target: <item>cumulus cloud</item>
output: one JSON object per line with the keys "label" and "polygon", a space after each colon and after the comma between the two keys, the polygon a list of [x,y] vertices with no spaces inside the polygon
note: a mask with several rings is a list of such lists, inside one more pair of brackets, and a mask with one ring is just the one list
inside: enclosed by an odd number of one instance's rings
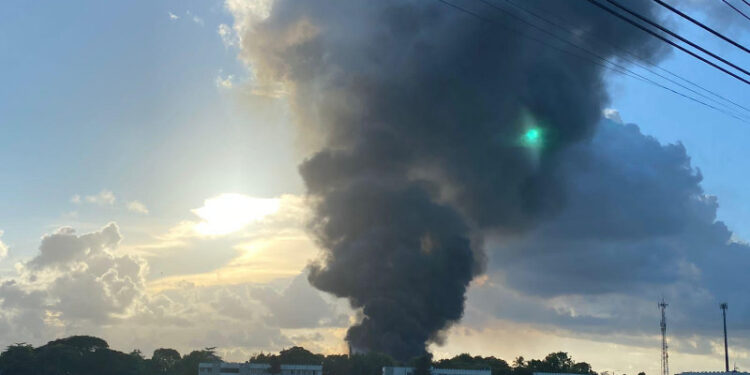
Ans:
{"label": "cumulus cloud", "polygon": [[186,15],[190,17],[193,22],[201,26],[204,26],[204,20],[200,17],[194,14],[190,11],[188,11],[190,10],[186,11]]}
{"label": "cumulus cloud", "polygon": [[100,231],[89,233],[82,235],[77,235],[74,229],[69,227],[63,227],[59,229],[54,233],[43,237],[39,250],[39,254],[26,264],[33,269],[42,269],[50,267],[64,268],[77,261],[84,261],[92,257],[114,248],[119,244],[121,237],[118,227],[114,223],[110,223]]}
{"label": "cumulus cloud", "polygon": [[142,203],[138,201],[129,201],[127,205],[127,209],[133,212],[134,212],[147,215],[149,211],[145,204]]}
{"label": "cumulus cloud", "polygon": [[[642,134],[637,126],[603,121],[591,142],[578,145],[566,152],[564,167],[570,176],[566,188],[566,207],[559,215],[544,222],[525,235],[512,238],[496,238],[489,242],[491,263],[488,267],[491,281],[472,288],[468,303],[493,316],[513,321],[551,326],[587,335],[608,335],[607,340],[619,340],[611,333],[648,335],[654,333],[654,324],[658,319],[655,303],[663,295],[671,304],[670,317],[672,333],[678,337],[673,346],[688,348],[687,342],[708,342],[716,331],[718,303],[728,299],[737,317],[750,315],[750,305],[745,300],[750,291],[741,265],[750,261],[750,247],[731,241],[732,233],[716,216],[717,198],[706,194],[701,187],[701,173],[692,167],[685,148],[680,144],[662,145],[656,139]],[[750,326],[744,318],[731,322],[734,332],[750,332]],[[702,344],[694,347],[712,351],[712,345]],[[750,342],[736,343],[747,348]]]}
{"label": "cumulus cloud", "polygon": [[233,88],[234,82],[234,76],[230,74],[224,77],[220,75],[216,77],[215,82],[216,86],[220,88],[229,89]]}
{"label": "cumulus cloud", "polygon": [[624,124],[619,112],[615,109],[611,108],[605,108],[602,112],[605,118],[620,124]]}
{"label": "cumulus cloud", "polygon": [[217,32],[220,36],[224,45],[227,47],[233,47],[239,45],[239,37],[231,27],[226,24],[220,24],[217,29]]}
{"label": "cumulus cloud", "polygon": [[144,294],[146,265],[141,259],[123,254],[118,254],[117,248],[121,238],[117,225],[112,223],[97,231],[79,235],[71,228],[63,228],[43,237],[38,255],[27,262],[19,265],[17,277],[5,279],[0,286],[0,297],[3,309],[0,313],[0,319],[13,327],[8,337],[16,340],[21,339],[50,337],[64,332],[65,327],[111,322],[116,316],[124,313]]}
{"label": "cumulus cloud", "polygon": [[[111,206],[115,204],[116,198],[113,192],[106,189],[95,195],[91,195],[85,196],[84,200],[88,203],[96,204],[100,206]],[[75,194],[71,200],[75,203],[81,202],[81,197]]]}
{"label": "cumulus cloud", "polygon": [[316,289],[312,288],[307,279],[307,273],[303,273],[293,279],[290,285],[280,293],[270,288],[260,288],[253,291],[253,296],[265,304],[270,312],[269,318],[281,328],[312,328],[322,326],[345,326],[349,325],[348,315],[337,312],[335,305],[324,300]]}
{"label": "cumulus cloud", "polygon": [[1,260],[7,256],[8,252],[8,246],[4,243],[2,241],[2,235],[4,234],[4,230],[0,230],[0,260]]}
{"label": "cumulus cloud", "polygon": [[[125,252],[121,244],[123,237],[117,224],[111,223],[98,230],[80,234],[68,226],[43,236],[37,255],[17,266],[17,276],[0,279],[0,346],[20,341],[39,343],[64,335],[84,333],[103,336],[115,347],[126,350],[136,347],[147,351],[160,347],[174,347],[182,351],[209,346],[219,346],[219,352],[235,360],[243,360],[255,352],[287,347],[315,335],[330,339],[337,319],[348,319],[347,310],[335,307],[322,299],[319,292],[310,287],[301,271],[306,266],[294,233],[300,233],[299,222],[292,232],[286,223],[299,221],[301,207],[289,207],[290,196],[276,213],[249,224],[238,233],[206,237],[195,231],[181,232],[184,237],[169,237],[171,249],[158,246],[151,248],[155,253],[167,251],[172,253],[161,264],[153,253],[142,250],[138,256]],[[149,276],[153,268],[178,262],[173,272],[176,282],[160,288],[148,279],[159,279],[160,275]],[[190,275],[189,262],[206,265],[202,270],[211,275],[211,282],[201,282]],[[211,264],[204,259],[214,259],[216,250],[227,247],[231,252]],[[243,277],[223,279],[220,275],[227,266]],[[209,241],[206,246],[191,252],[185,252],[194,241]],[[305,335],[293,332],[299,339],[291,339],[288,331],[307,327],[312,330]],[[298,310],[307,310],[313,320],[299,314]],[[240,245],[248,246],[245,252],[233,248]],[[272,272],[258,279],[256,274]],[[284,258],[295,264],[283,265]],[[326,340],[318,340],[320,349]]]}

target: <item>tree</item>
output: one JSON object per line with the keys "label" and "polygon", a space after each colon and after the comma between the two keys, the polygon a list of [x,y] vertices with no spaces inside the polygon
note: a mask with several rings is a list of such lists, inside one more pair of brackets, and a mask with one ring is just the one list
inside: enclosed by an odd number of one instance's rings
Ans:
{"label": "tree", "polygon": [[215,347],[210,347],[202,350],[194,351],[182,358],[174,367],[174,375],[196,375],[198,372],[198,368],[200,363],[220,362],[222,358],[215,353]]}
{"label": "tree", "polygon": [[351,363],[350,359],[348,355],[341,355],[336,354],[325,356],[323,362],[323,373],[327,375],[348,375],[352,373]]}
{"label": "tree", "polygon": [[415,368],[414,375],[432,375],[430,370],[432,366],[432,353],[425,353],[424,355],[417,357],[412,360],[412,363]]}
{"label": "tree", "polygon": [[317,364],[322,364],[324,356],[318,354],[314,354],[307,350],[302,347],[295,346],[289,349],[283,350],[279,353],[279,357],[282,363],[287,364],[298,364],[302,365]]}
{"label": "tree", "polygon": [[476,356],[472,357],[469,353],[463,353],[452,358],[440,360],[436,363],[436,367],[443,368],[454,368],[477,369],[490,369],[492,374],[493,375],[511,375],[513,371],[506,361],[492,356],[488,357]]}
{"label": "tree", "polygon": [[101,349],[108,349],[109,347],[108,343],[104,340],[96,337],[83,335],[77,336],[72,336],[48,342],[47,346],[52,346],[61,345],[80,349],[86,351],[90,351],[92,352]]}
{"label": "tree", "polygon": [[0,356],[0,371],[4,374],[36,374],[35,357],[34,349],[31,345],[24,343],[19,343],[8,346],[6,349]]}
{"label": "tree", "polygon": [[356,354],[349,357],[351,364],[351,370],[350,374],[363,375],[382,375],[382,367],[387,366],[394,366],[396,363],[393,358],[385,354],[374,352],[369,352],[362,354]]}
{"label": "tree", "polygon": [[275,356],[271,357],[269,362],[270,366],[269,371],[270,374],[280,374],[281,372],[281,360],[278,356]]}
{"label": "tree", "polygon": [[168,348],[159,348],[154,351],[152,355],[151,362],[152,366],[156,372],[164,374],[170,372],[174,367],[180,360],[181,356],[177,350]]}

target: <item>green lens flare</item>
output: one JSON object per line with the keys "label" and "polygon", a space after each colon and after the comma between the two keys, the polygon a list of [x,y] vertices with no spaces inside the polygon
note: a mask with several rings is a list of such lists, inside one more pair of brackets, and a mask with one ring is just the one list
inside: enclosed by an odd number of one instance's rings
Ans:
{"label": "green lens flare", "polygon": [[524,132],[521,137],[521,143],[525,146],[534,148],[541,147],[543,142],[543,129],[536,127],[531,127]]}
{"label": "green lens flare", "polygon": [[531,143],[535,143],[539,141],[541,137],[541,133],[539,129],[533,128],[534,129],[529,129],[525,134],[524,136],[527,141]]}

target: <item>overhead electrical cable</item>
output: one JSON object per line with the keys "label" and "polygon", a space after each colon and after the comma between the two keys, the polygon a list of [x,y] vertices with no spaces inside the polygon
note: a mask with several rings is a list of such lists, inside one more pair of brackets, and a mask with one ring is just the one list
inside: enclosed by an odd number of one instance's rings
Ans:
{"label": "overhead electrical cable", "polygon": [[726,0],[722,0],[722,2],[729,6],[731,8],[736,12],[744,17],[749,20],[750,20],[750,17],[737,8],[729,2]]}
{"label": "overhead electrical cable", "polygon": [[[749,49],[737,42],[730,38],[725,36],[712,28],[706,25],[701,22],[696,20],[683,12],[677,9],[661,0],[653,0],[653,1],[676,14],[709,32],[718,37],[730,43],[746,52],[750,53],[750,49]],[[746,4],[750,5],[747,0],[743,0]]]}
{"label": "overhead electrical cable", "polygon": [[515,8],[540,20],[567,32],[575,37],[586,39],[587,41],[618,50],[623,54],[631,56],[633,58],[628,58],[624,56],[619,57],[630,63],[638,66],[647,71],[680,87],[715,103],[731,108],[730,104],[739,108],[747,114],[750,114],[750,109],[731,100],[719,94],[666,69],[660,67],[654,64],[649,65],[685,82],[716,97],[716,98],[709,96],[682,84],[653,70],[647,65],[640,62],[641,58],[629,51],[610,42],[593,40],[587,34],[581,35],[572,30],[571,28],[549,19],[526,7],[511,0],[503,0],[507,3]]}
{"label": "overhead electrical cable", "polygon": [[711,52],[699,45],[689,40],[651,20],[628,8],[614,0],[604,0],[618,8],[651,25],[666,33],[712,57],[750,76],[750,72]]}
{"label": "overhead electrical cable", "polygon": [[[604,59],[605,62],[615,66],[615,67],[595,61],[550,44],[544,41],[507,26],[493,19],[484,16],[474,11],[465,8],[446,0],[436,0],[447,6],[483,21],[500,27],[520,35],[521,36],[534,41],[543,45],[571,55],[579,58],[601,67],[615,71],[620,73],[652,84],[717,111],[748,124],[747,120],[732,113],[675,90],[629,70],[608,61]],[[585,50],[581,47],[576,46],[577,48]]]}
{"label": "overhead electrical cable", "polygon": [[738,80],[750,85],[750,81],[730,71],[683,47],[657,33],[611,9],[600,3],[596,0],[587,0],[591,3],[618,18],[667,43],[711,66],[733,77]]}

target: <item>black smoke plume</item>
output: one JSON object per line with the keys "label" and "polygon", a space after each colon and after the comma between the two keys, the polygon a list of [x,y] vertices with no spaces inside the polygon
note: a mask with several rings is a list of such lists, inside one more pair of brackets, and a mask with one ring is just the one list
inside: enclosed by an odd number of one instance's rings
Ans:
{"label": "black smoke plume", "polygon": [[[557,213],[565,203],[564,174],[557,156],[573,144],[587,141],[593,133],[607,99],[603,79],[604,69],[581,58],[584,54],[515,22],[476,0],[452,1],[498,23],[488,23],[433,0],[382,0],[318,1],[276,0],[268,18],[254,25],[243,41],[259,81],[281,82],[288,91],[303,131],[319,139],[321,148],[299,167],[317,214],[310,226],[325,253],[321,261],[312,265],[309,280],[315,287],[349,299],[353,307],[362,309],[362,321],[348,330],[347,341],[356,349],[383,351],[401,360],[425,353],[425,345],[440,341],[440,333],[462,316],[467,285],[483,269],[482,235],[489,231],[506,235],[516,234]],[[589,37],[609,41],[653,61],[662,51],[649,37],[583,1],[523,1],[527,6],[542,7],[577,30],[576,43],[591,48]],[[543,129],[540,145],[529,147],[518,140],[533,125]],[[647,2],[634,2],[629,6],[655,19],[654,11]],[[600,54],[616,59],[617,51],[595,45]],[[519,35],[545,40],[545,45]],[[507,7],[505,1],[493,0],[498,6]]]}

